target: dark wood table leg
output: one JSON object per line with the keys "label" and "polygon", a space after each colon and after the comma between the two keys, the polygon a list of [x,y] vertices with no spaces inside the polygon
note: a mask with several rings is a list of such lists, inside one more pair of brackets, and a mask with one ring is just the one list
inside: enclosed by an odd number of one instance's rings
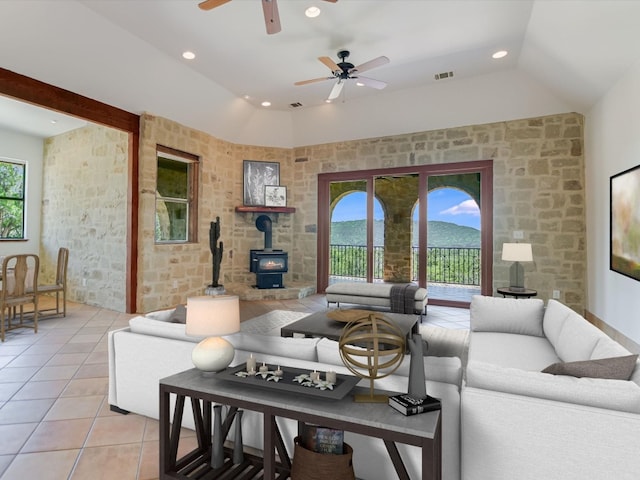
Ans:
{"label": "dark wood table leg", "polygon": [[176,459],[171,457],[170,452],[169,438],[170,434],[170,424],[169,419],[170,411],[169,392],[160,387],[160,422],[159,426],[160,432],[159,456],[160,456],[159,462],[160,474],[171,471],[175,469]]}
{"label": "dark wood table leg", "polygon": [[423,480],[441,480],[442,473],[441,450],[441,415],[439,415],[434,438],[426,440],[422,448],[422,476]]}
{"label": "dark wood table leg", "polygon": [[275,480],[275,453],[276,431],[275,418],[269,410],[267,410],[263,413],[264,433],[264,452],[263,450],[264,462],[263,466],[264,472],[264,480]]}
{"label": "dark wood table leg", "polygon": [[393,441],[383,440],[398,476],[399,480],[410,480],[410,478],[396,445]]}

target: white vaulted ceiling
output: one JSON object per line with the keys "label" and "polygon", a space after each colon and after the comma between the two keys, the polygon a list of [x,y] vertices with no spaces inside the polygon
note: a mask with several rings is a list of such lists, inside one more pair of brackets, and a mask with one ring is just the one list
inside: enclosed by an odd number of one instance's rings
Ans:
{"label": "white vaulted ceiling", "polygon": [[[407,0],[339,0],[335,3],[313,0],[278,0],[282,32],[267,36],[259,0],[234,0],[209,12],[198,9],[198,0],[129,0],[39,1],[7,0],[0,2],[0,66],[7,69],[136,113],[152,112],[233,142],[288,147],[573,111],[586,112],[640,57],[640,1],[624,0]],[[364,74],[389,84],[383,91],[357,86],[350,80],[337,102],[324,104],[334,80],[296,87],[296,81],[331,75],[329,69],[316,59],[325,55],[337,61],[337,50],[351,50],[349,61],[357,65],[384,54],[391,62]],[[321,8],[322,14],[313,20],[304,16],[304,10],[313,4]],[[13,121],[4,114],[9,110],[0,103],[0,126]],[[499,49],[509,50],[507,57],[495,61],[490,54]],[[434,74],[453,71],[453,78],[435,81]],[[180,56],[186,49],[196,53],[196,59],[187,61]],[[264,99],[273,103],[268,109],[259,105]],[[303,105],[294,109],[290,105],[296,101]]]}

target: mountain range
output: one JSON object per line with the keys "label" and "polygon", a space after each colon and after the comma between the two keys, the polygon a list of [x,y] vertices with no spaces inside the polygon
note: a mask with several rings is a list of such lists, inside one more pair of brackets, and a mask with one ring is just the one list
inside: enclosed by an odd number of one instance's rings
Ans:
{"label": "mountain range", "polygon": [[[428,227],[427,242],[429,247],[455,247],[480,248],[480,230],[471,227],[458,225],[453,223],[440,221],[428,221]],[[366,245],[366,220],[358,220],[344,221],[331,223],[330,243],[336,245]],[[376,220],[374,224],[374,246],[384,246],[384,220]],[[418,246],[418,223],[413,221],[412,246]]]}

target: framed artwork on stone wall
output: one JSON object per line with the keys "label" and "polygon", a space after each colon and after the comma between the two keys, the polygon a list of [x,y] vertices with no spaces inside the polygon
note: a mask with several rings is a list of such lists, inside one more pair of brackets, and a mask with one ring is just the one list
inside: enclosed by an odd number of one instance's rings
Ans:
{"label": "framed artwork on stone wall", "polygon": [[616,272],[634,279],[640,281],[640,164],[629,169],[610,177],[610,269]]}
{"label": "framed artwork on stone wall", "polygon": [[279,162],[271,162],[244,160],[243,165],[244,168],[243,183],[244,188],[243,193],[243,204],[246,206],[265,206],[265,186],[280,185]]}
{"label": "framed artwork on stone wall", "polygon": [[265,188],[265,206],[282,207],[286,207],[287,201],[287,190],[285,186],[273,185],[266,185]]}

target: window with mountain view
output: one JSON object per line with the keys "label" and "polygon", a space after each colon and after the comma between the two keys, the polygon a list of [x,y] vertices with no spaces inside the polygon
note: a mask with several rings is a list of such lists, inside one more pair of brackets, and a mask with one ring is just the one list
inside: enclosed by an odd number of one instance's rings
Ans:
{"label": "window with mountain view", "polygon": [[0,160],[0,239],[23,239],[25,235],[24,229],[25,207],[25,184],[26,168],[25,164],[6,160]]}

